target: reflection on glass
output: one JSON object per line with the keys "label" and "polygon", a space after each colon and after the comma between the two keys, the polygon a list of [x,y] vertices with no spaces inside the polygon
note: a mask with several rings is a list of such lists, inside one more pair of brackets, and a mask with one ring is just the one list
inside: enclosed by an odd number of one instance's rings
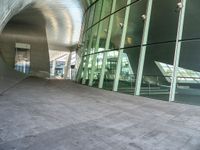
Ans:
{"label": "reflection on glass", "polygon": [[90,51],[89,49],[89,54],[96,52],[95,51],[97,39],[97,36],[99,24],[96,24],[96,25],[92,27],[92,43]]}
{"label": "reflection on glass", "polygon": [[[109,15],[110,15],[111,12],[112,2],[113,0],[102,0],[103,1],[103,9],[102,8],[103,12],[102,12],[102,18],[101,19]],[[101,1],[101,0],[100,0]]]}
{"label": "reflection on glass", "polygon": [[121,92],[130,94],[134,94],[135,84],[137,71],[138,65],[139,56],[140,52],[140,47],[135,47],[137,48],[131,48],[125,49],[123,54],[122,57],[121,67],[120,78],[119,82],[118,91]]}
{"label": "reflection on glass", "polygon": [[130,10],[130,14],[128,23],[127,32],[125,43],[125,47],[133,46],[138,45],[142,44],[141,43],[143,33],[144,21],[141,16],[146,13],[147,0],[141,0],[143,1],[138,1],[132,4]]}
{"label": "reflection on glass", "polygon": [[157,62],[163,62],[161,63],[172,65],[173,63],[174,53],[175,47],[175,43],[168,43],[164,44],[159,44],[148,46],[147,47],[143,74],[142,81],[141,91],[140,91],[143,96],[152,98],[157,99],[169,101],[169,94],[171,82],[167,79],[171,79],[169,72],[168,72],[165,74],[163,74]]}
{"label": "reflection on glass", "polygon": [[117,0],[116,6],[116,10],[118,10],[125,6],[126,6],[127,2],[127,0]]}
{"label": "reflection on glass", "polygon": [[[199,85],[200,81],[200,72],[179,67],[177,71],[177,77],[178,75],[177,83],[191,83],[193,84],[198,83]],[[174,67],[175,66],[164,63],[155,61],[155,62],[164,76],[165,76],[167,81],[170,82],[171,82],[171,78],[174,68]]]}
{"label": "reflection on glass", "polygon": [[199,55],[200,42],[198,41],[190,41],[188,42],[182,42],[182,43],[179,66],[177,82],[176,91],[175,101],[178,102],[191,104],[200,105],[200,61],[198,53]]}
{"label": "reflection on glass", "polygon": [[97,23],[100,19],[102,8],[102,6],[103,0],[100,0],[96,2],[96,6],[94,18],[93,24]]}
{"label": "reflection on glass", "polygon": [[150,26],[149,30],[148,43],[153,43],[171,41],[175,41],[176,37],[178,22],[179,12],[177,9],[177,0],[154,0],[153,2],[153,6],[152,10]]}
{"label": "reflection on glass", "polygon": [[83,30],[85,33],[88,28],[89,17],[90,13],[89,15],[90,11],[88,10],[85,15],[84,18],[85,16],[85,21],[84,25],[85,23],[84,30]]}
{"label": "reflection on glass", "polygon": [[119,44],[121,40],[122,30],[124,21],[125,9],[123,9],[118,12],[114,14],[114,20],[113,25],[112,29],[113,28],[112,32],[111,37],[110,49],[119,49],[120,44]]}
{"label": "reflection on glass", "polygon": [[183,35],[183,39],[200,38],[200,27],[199,29],[200,23],[200,16],[199,18],[200,11],[199,7],[200,5],[200,1],[198,0],[189,0],[188,2],[187,0],[186,8],[184,27]]}
{"label": "reflection on glass", "polygon": [[92,31],[92,29],[91,29],[87,31],[85,35],[85,40],[83,46],[84,51],[84,55],[87,55],[89,52],[88,48],[89,44]]}
{"label": "reflection on glass", "polygon": [[[141,95],[155,99],[168,100],[169,96],[170,87],[172,79],[173,66],[175,43],[177,32],[179,14],[180,10],[177,9],[177,3],[180,0],[154,0],[153,3],[148,36],[148,42],[146,52],[144,68],[142,79],[141,91]],[[86,57],[89,61],[87,75],[87,80],[91,71],[93,58],[96,58],[94,69],[94,76],[93,86],[97,87],[99,81],[102,64],[103,56],[107,50],[108,57],[106,63],[104,83],[104,89],[112,90],[113,86],[113,81],[115,77],[118,53],[118,51],[109,51],[112,50],[118,50],[121,39],[123,26],[125,15],[125,7],[127,3],[127,0],[117,0],[114,16],[111,35],[111,39],[109,48],[105,49],[105,44],[107,39],[108,27],[112,4],[112,0],[99,0],[89,10],[86,14],[85,23],[85,30],[93,24],[98,23],[85,34],[84,48],[87,52],[85,54],[90,54],[90,56],[85,57],[84,61],[83,70],[84,72]],[[132,0],[133,3],[130,6],[130,13],[125,41],[125,46],[122,57],[118,91],[126,93],[134,94],[136,77],[139,59],[141,42],[143,33],[144,21],[141,16],[145,14],[148,0]],[[193,104],[200,104],[200,67],[199,56],[200,42],[196,40],[195,42],[189,41],[182,43],[180,61],[180,65],[178,69],[178,73],[176,93],[176,101]],[[200,9],[197,8],[200,4],[199,0],[187,1],[183,35],[183,39],[200,38],[200,16],[199,18]],[[99,44],[97,40],[98,35],[97,31],[100,24],[102,28],[99,37]],[[103,14],[100,17],[101,9]],[[95,2],[91,0],[90,2]]]}
{"label": "reflection on glass", "polygon": [[81,84],[82,83],[83,75],[85,67],[86,59],[88,58],[84,57],[83,57],[82,61],[83,65],[82,63],[82,68],[78,68],[82,70],[79,70],[79,74],[80,72],[78,80]]}
{"label": "reflection on glass", "polygon": [[95,65],[94,75],[93,80],[94,78],[93,82],[93,86],[95,87],[99,87],[98,86],[99,83],[101,70],[103,61],[103,53],[99,53],[98,55],[97,53],[97,57]]}
{"label": "reflection on glass", "polygon": [[100,39],[98,52],[104,51],[105,50],[105,46],[107,38],[108,29],[109,21],[110,18],[109,17],[105,19],[100,23],[102,24],[100,36]]}
{"label": "reflection on glass", "polygon": [[112,52],[107,52],[107,59],[105,71],[104,84],[103,88],[105,89],[112,90],[115,76],[116,72],[116,68],[118,55],[118,51],[110,51]]}
{"label": "reflection on glass", "polygon": [[92,5],[92,6],[89,11],[89,17],[88,15],[89,18],[87,27],[89,28],[89,26],[90,28],[93,23],[94,14],[95,10],[95,5]]}
{"label": "reflection on glass", "polygon": [[85,84],[87,85],[89,83],[89,79],[91,71],[92,61],[92,55],[88,55],[87,57],[86,55],[86,61],[89,60],[87,67],[85,62],[85,64],[83,69],[83,73],[85,69],[88,70],[84,73],[86,73],[85,76],[85,80],[86,80]]}

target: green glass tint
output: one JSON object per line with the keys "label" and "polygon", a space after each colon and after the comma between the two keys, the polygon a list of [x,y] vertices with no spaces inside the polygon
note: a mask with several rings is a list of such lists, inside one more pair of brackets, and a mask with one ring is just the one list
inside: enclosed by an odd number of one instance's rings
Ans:
{"label": "green glass tint", "polygon": [[114,20],[112,30],[111,38],[110,49],[119,49],[120,44],[121,40],[123,25],[124,21],[125,9],[123,9],[121,10],[115,14],[114,15]]}
{"label": "green glass tint", "polygon": [[148,39],[148,43],[155,43],[160,42],[175,41],[176,39],[177,29],[178,23],[179,11],[177,8],[177,0],[154,0],[153,2],[153,6],[152,10],[150,26]]}
{"label": "green glass tint", "polygon": [[141,95],[152,98],[157,99],[169,101],[169,94],[171,82],[171,77],[173,75],[168,72],[169,71],[163,72],[163,68],[165,70],[166,67],[162,68],[162,64],[164,63],[165,64],[173,65],[174,54],[175,50],[175,43],[166,43],[164,44],[159,44],[147,46],[146,56],[145,61],[143,74],[141,90]]}
{"label": "green glass tint", "polygon": [[200,5],[200,1],[198,0],[187,0],[186,10],[184,26],[183,37],[183,39],[193,39],[200,38],[200,27],[199,29],[200,23],[200,16],[199,18],[200,11],[199,7]]}
{"label": "green glass tint", "polygon": [[118,51],[110,51],[112,52],[107,52],[107,58],[105,72],[104,83],[103,88],[108,90],[112,90],[115,76],[116,72],[117,61],[118,55]]}
{"label": "green glass tint", "polygon": [[91,71],[92,61],[92,57],[91,56],[93,55],[90,55],[86,56],[86,61],[89,60],[88,63],[88,65],[85,63],[83,71],[87,70],[86,71],[85,74],[86,72],[85,77],[85,82],[86,80],[85,84],[88,85],[90,75]]}
{"label": "green glass tint", "polygon": [[[136,75],[141,73],[143,68],[141,88],[140,94],[146,97],[168,101],[174,67],[173,65],[179,16],[182,9],[176,4],[182,1],[178,0],[132,0],[130,6],[127,8],[127,0],[116,0],[116,7],[113,7],[113,11],[111,15],[111,11],[113,0],[98,0],[89,8],[84,17],[84,33],[82,43],[81,50],[85,51],[84,56],[81,77],[86,79],[86,84],[90,81],[90,85],[94,87],[98,87],[101,74],[105,79],[101,78],[100,89],[103,83],[103,89],[112,90],[113,88],[114,79],[119,79],[118,91],[123,93],[134,94],[135,89]],[[177,81],[175,101],[178,102],[200,105],[200,96],[199,92],[200,88],[200,79],[199,54],[200,44],[199,40],[200,36],[200,16],[199,18],[200,10],[198,7],[200,4],[199,0],[187,0],[185,19],[184,26],[183,39],[179,39],[179,42],[182,42]],[[126,36],[121,37],[124,26],[125,13],[126,9],[130,7],[130,11]],[[122,52],[121,65],[117,65],[117,61],[120,43],[123,44],[123,40],[125,40],[125,45],[121,47]],[[116,66],[120,72],[120,76],[116,75]],[[147,11],[147,3],[150,9],[152,5],[152,12]],[[110,30],[108,31],[110,17],[111,18]],[[138,65],[139,61],[141,65],[138,73]],[[144,67],[142,61],[145,56]],[[146,25],[146,30],[144,30],[144,25]],[[105,46],[107,40],[107,49]],[[89,3],[95,2],[90,0]],[[141,44],[143,38],[143,46]],[[102,66],[106,68],[102,70]],[[150,18],[147,18],[149,13]],[[141,61],[138,60],[140,56]]]}
{"label": "green glass tint", "polygon": [[84,55],[87,55],[89,53],[88,46],[89,48],[90,38],[92,36],[91,33],[92,35],[92,30],[93,29],[89,30],[85,33],[86,38],[84,42],[84,52],[85,50]]}
{"label": "green glass tint", "polygon": [[98,52],[104,51],[105,50],[105,46],[107,38],[108,29],[109,21],[110,18],[109,17],[105,19],[101,22],[101,26],[100,39],[99,45]]}
{"label": "green glass tint", "polygon": [[116,10],[122,9],[121,8],[126,6],[127,4],[127,0],[117,0],[116,6]]}
{"label": "green glass tint", "polygon": [[86,32],[88,28],[89,17],[90,15],[90,10],[88,10],[85,15],[85,23],[84,32]]}
{"label": "green glass tint", "polygon": [[96,54],[96,60],[94,72],[93,78],[93,82],[92,86],[97,87],[98,87],[98,85],[99,83],[101,70],[103,61],[103,53],[100,53]]}
{"label": "green glass tint", "polygon": [[93,4],[89,11],[89,15],[88,18],[89,16],[87,28],[91,27],[91,26],[93,23],[94,15],[96,6],[95,8],[95,4],[94,6]]}
{"label": "green glass tint", "polygon": [[131,6],[129,20],[128,25],[126,38],[125,43],[125,47],[140,45],[141,43],[143,32],[144,24],[144,20],[142,18],[143,14],[144,16],[146,12],[147,0],[142,0],[144,1],[138,1],[132,4]]}
{"label": "green glass tint", "polygon": [[[181,50],[179,66],[178,71],[177,84],[175,100],[177,102],[186,103],[191,104],[200,105],[200,70],[199,61],[200,63],[199,55],[197,55],[199,52],[200,46],[200,42],[198,41],[192,41],[190,42],[182,42],[182,46]],[[174,67],[172,66],[171,66],[172,68]]]}
{"label": "green glass tint", "polygon": [[83,62],[82,66],[83,67],[79,69],[82,69],[78,71],[80,71],[80,75],[78,81],[81,83],[82,82],[83,74],[86,62],[87,57],[86,59],[86,57],[83,57],[82,62],[83,60],[82,64]]}
{"label": "green glass tint", "polygon": [[124,51],[122,55],[121,66],[120,76],[118,90],[120,92],[131,94],[134,94],[135,84],[137,72],[139,58],[140,52],[140,47],[134,47],[136,48],[132,48],[124,49]]}
{"label": "green glass tint", "polygon": [[[102,17],[101,18],[103,18],[111,14],[110,13],[111,13],[111,8],[112,8],[112,0],[102,0],[103,1],[103,9],[102,10],[104,11],[102,12]],[[100,0],[101,1],[101,0]]]}
{"label": "green glass tint", "polygon": [[103,12],[102,7],[103,2],[104,1],[100,0],[96,2],[96,6],[94,18],[93,24],[97,23],[101,18],[100,19],[101,15],[102,10]]}
{"label": "green glass tint", "polygon": [[97,40],[97,36],[99,25],[98,23],[97,25],[93,26],[92,29],[92,45],[90,51],[89,49],[89,54],[96,52],[95,51],[96,44]]}

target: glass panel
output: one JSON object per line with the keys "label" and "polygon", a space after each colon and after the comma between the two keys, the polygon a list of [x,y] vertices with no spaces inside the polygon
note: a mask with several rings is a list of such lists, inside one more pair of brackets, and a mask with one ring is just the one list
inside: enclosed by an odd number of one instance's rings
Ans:
{"label": "glass panel", "polygon": [[83,75],[85,66],[86,60],[87,57],[83,57],[83,61],[82,59],[83,63],[82,71],[81,69],[80,71],[80,79],[77,80],[81,81],[78,83],[82,83]]}
{"label": "glass panel", "polygon": [[112,0],[102,0],[103,2],[103,7],[102,18],[106,17],[106,16],[110,15],[112,6]]}
{"label": "glass panel", "polygon": [[139,1],[135,3],[132,4],[131,7],[129,19],[127,31],[126,40],[125,45],[126,47],[136,45],[140,45],[141,43],[143,32],[144,22],[141,16],[146,13],[147,0],[142,0],[144,1]]}
{"label": "glass panel", "polygon": [[178,72],[177,84],[175,100],[176,102],[185,103],[191,104],[200,105],[200,61],[199,57],[200,41],[191,41],[189,42],[182,42],[182,46],[181,50],[179,67]]}
{"label": "glass panel", "polygon": [[95,9],[95,5],[91,5],[93,6],[90,8],[89,14],[88,27],[87,25],[88,28],[91,27],[92,23],[93,23],[94,13]]}
{"label": "glass panel", "polygon": [[[93,28],[88,31],[88,36],[87,34],[88,37],[86,41],[86,47],[87,45],[86,49],[87,47],[85,54],[86,55],[92,53],[94,51],[97,35],[97,29],[98,25],[95,25]],[[90,46],[90,41],[92,38],[91,49]]]}
{"label": "glass panel", "polygon": [[118,55],[118,51],[110,51],[112,52],[107,52],[107,59],[105,71],[104,83],[103,88],[108,90],[112,90],[115,77],[116,72],[116,68]]}
{"label": "glass panel", "polygon": [[198,0],[189,0],[188,2],[187,0],[186,8],[185,21],[184,26],[183,39],[200,38],[200,27],[199,29],[200,23],[200,16],[199,18],[200,11],[199,7],[200,5],[200,1]]}
{"label": "glass panel", "polygon": [[86,38],[84,42],[84,52],[85,50],[84,55],[86,55],[88,54],[88,48],[91,34],[92,29],[91,29],[87,31],[86,34]]}
{"label": "glass panel", "polygon": [[[87,68],[88,66],[86,74],[86,79],[85,77],[86,80],[85,84],[88,85],[89,81],[90,73],[91,73],[92,59],[92,55],[88,55],[87,57],[86,55],[86,62],[89,58],[89,62]],[[85,63],[84,67],[85,69],[86,68],[86,64]],[[83,73],[84,71],[84,70],[83,68]]]}
{"label": "glass panel", "polygon": [[121,69],[120,78],[118,89],[119,93],[120,92],[131,94],[134,94],[135,84],[137,73],[138,64],[140,52],[140,47],[134,47],[136,48],[131,48],[125,49],[123,54],[122,61]]}
{"label": "glass panel", "polygon": [[85,15],[85,21],[84,32],[86,32],[88,28],[89,16],[90,10],[88,10]]}
{"label": "glass panel", "polygon": [[122,30],[122,26],[120,25],[123,25],[124,21],[125,9],[123,9],[118,12],[114,14],[114,20],[112,29],[112,33],[110,47],[112,49],[119,49],[120,44],[121,40]]}
{"label": "glass panel", "polygon": [[154,0],[153,3],[152,13],[151,18],[149,34],[148,43],[154,43],[168,41],[175,41],[176,37],[178,22],[179,11],[177,9],[177,0]]}
{"label": "glass panel", "polygon": [[117,0],[116,6],[116,10],[118,10],[123,7],[127,5],[127,0]]}
{"label": "glass panel", "polygon": [[97,2],[96,3],[96,7],[94,19],[93,24],[94,24],[100,20],[101,12],[102,6],[102,2],[104,1],[100,0]]}
{"label": "glass panel", "polygon": [[102,23],[102,27],[100,35],[100,40],[98,52],[104,51],[105,50],[105,46],[107,38],[108,29],[109,21],[110,17],[109,17],[105,19],[100,23]]}
{"label": "glass panel", "polygon": [[91,72],[92,63],[93,55],[89,55],[91,56],[87,56],[89,57],[88,70],[87,76],[86,79],[86,85],[88,85],[89,81],[89,79]]}
{"label": "glass panel", "polygon": [[95,87],[98,87],[99,82],[100,78],[101,71],[103,58],[103,53],[99,53],[98,52],[95,66],[94,75],[93,80],[94,78],[93,82],[93,86]]}
{"label": "glass panel", "polygon": [[99,24],[95,24],[97,25],[93,26],[92,31],[92,44],[91,49],[89,53],[92,54],[90,53],[94,53],[96,45],[97,38],[98,28]]}
{"label": "glass panel", "polygon": [[[169,94],[171,82],[171,75],[170,71],[171,69],[169,65],[173,65],[174,54],[175,46],[175,42],[171,43],[159,44],[148,46],[147,47],[145,62],[143,74],[141,90],[141,95],[152,98],[157,99],[169,101]],[[169,64],[167,65],[162,65],[164,64]]]}

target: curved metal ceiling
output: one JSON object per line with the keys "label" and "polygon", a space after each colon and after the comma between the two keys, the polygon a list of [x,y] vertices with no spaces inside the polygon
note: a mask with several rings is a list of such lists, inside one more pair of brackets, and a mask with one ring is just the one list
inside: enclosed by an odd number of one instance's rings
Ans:
{"label": "curved metal ceiling", "polygon": [[[83,12],[88,6],[91,2],[88,0],[1,0],[1,4],[0,8],[2,11],[2,8],[4,13],[2,16],[2,22],[0,22],[0,27],[2,23],[3,24],[6,24],[11,18],[11,21],[15,21],[23,23],[26,22],[34,24],[42,25],[44,25],[39,22],[37,22],[37,16],[33,15],[35,19],[33,19],[32,14],[34,14],[34,10],[36,9],[40,11],[45,19],[47,38],[49,46],[49,49],[52,49],[65,48],[69,46],[73,45],[77,43],[79,39],[81,28]],[[18,14],[16,19],[15,15]],[[25,10],[24,12],[21,10]]]}
{"label": "curved metal ceiling", "polygon": [[40,10],[44,16],[46,20],[46,27],[48,42],[52,45],[71,45],[76,43],[79,39],[80,32],[82,20],[83,8],[82,9],[81,4],[79,1],[71,0],[35,0],[34,7]]}

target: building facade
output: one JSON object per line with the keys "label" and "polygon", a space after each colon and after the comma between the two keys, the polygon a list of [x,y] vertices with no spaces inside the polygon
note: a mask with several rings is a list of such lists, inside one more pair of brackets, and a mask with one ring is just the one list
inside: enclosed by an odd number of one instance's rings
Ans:
{"label": "building facade", "polygon": [[80,43],[80,50],[82,53],[82,59],[77,76],[77,81],[82,84],[85,84],[90,86],[139,96],[143,96],[162,100],[196,104],[200,104],[200,61],[199,57],[200,43],[200,10],[198,8],[200,1],[198,0],[124,0],[97,0],[91,4],[85,12],[82,31],[82,35]]}

